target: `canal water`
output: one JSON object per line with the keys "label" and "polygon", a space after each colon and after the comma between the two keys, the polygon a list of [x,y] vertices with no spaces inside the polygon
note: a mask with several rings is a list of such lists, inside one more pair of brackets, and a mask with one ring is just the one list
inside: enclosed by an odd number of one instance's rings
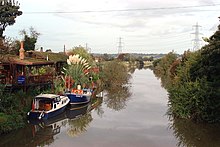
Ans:
{"label": "canal water", "polygon": [[92,100],[92,102],[87,105],[76,106],[67,109],[66,112],[48,121],[40,122],[32,121],[28,123],[26,127],[3,136],[0,136],[0,145],[5,147],[10,146],[26,146],[30,147],[41,146],[64,147],[76,146],[81,147],[152,147],[164,147],[187,146],[196,146],[200,147],[205,146],[216,146],[220,145],[220,141],[218,138],[220,135],[220,127],[215,125],[208,126],[206,125],[199,125],[183,120],[176,120],[170,121],[166,114],[167,109],[168,95],[165,89],[161,87],[160,81],[154,75],[152,71],[148,69],[144,70],[137,70],[136,68],[129,83],[124,86],[116,86],[105,91],[103,96]]}

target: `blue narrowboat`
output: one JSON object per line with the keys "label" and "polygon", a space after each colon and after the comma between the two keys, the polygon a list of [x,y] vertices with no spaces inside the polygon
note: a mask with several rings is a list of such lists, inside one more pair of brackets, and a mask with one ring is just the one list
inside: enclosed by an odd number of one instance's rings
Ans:
{"label": "blue narrowboat", "polygon": [[36,96],[33,101],[32,106],[32,110],[27,114],[29,119],[47,119],[56,116],[61,113],[64,112],[65,109],[70,100],[69,99],[67,96],[63,96],[52,94],[41,94],[37,96]]}
{"label": "blue narrowboat", "polygon": [[75,104],[84,104],[90,102],[90,101],[92,94],[92,90],[90,89],[84,89],[80,90],[73,90],[70,92],[66,92],[65,95],[69,98],[70,102],[70,104],[74,105]]}

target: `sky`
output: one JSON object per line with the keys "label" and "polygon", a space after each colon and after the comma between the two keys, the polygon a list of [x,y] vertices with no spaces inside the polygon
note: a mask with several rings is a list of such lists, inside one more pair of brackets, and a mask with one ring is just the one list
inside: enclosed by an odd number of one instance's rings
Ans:
{"label": "sky", "polygon": [[[80,45],[88,48],[91,53],[118,53],[118,51],[125,53],[167,53],[171,51],[181,54],[186,50],[193,49],[195,34],[195,27],[192,27],[197,23],[202,27],[199,27],[200,39],[202,40],[202,37],[209,37],[216,31],[219,24],[220,8],[220,0],[46,0],[17,0],[20,4],[20,10],[24,12],[22,15],[16,18],[16,23],[13,25],[6,28],[4,35],[20,40],[23,38],[19,33],[20,30],[27,29],[33,27],[37,32],[41,33],[36,44],[36,49],[43,47],[45,50],[50,49],[54,52],[62,52],[65,44],[67,50]],[[119,47],[119,38],[121,38],[121,50]],[[201,46],[205,44],[203,41],[199,41]]]}

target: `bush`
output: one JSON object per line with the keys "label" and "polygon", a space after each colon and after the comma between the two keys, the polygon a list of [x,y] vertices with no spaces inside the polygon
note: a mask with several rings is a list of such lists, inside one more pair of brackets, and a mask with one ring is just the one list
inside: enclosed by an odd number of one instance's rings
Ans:
{"label": "bush", "polygon": [[193,52],[188,51],[183,54],[182,59],[178,61],[173,59],[171,54],[166,56],[153,64],[156,65],[155,70],[156,75],[161,78],[162,83],[169,93],[169,109],[168,114],[174,117],[181,118],[191,119],[195,121],[210,122],[220,122],[220,72],[220,29],[214,35],[210,37],[209,43],[200,50]]}
{"label": "bush", "polygon": [[20,115],[15,113],[15,114],[8,115],[4,113],[0,113],[0,134],[7,133],[10,131],[15,130],[13,129],[17,129],[23,126],[24,126],[24,124],[23,117]]}
{"label": "bush", "polygon": [[31,102],[33,98],[33,96],[37,95],[40,92],[38,91],[34,90],[26,93],[22,91],[19,91],[15,94],[1,94],[0,105],[0,134],[7,133],[15,129],[16,129],[20,128],[24,126],[26,120],[27,112],[30,111],[31,107]]}
{"label": "bush", "polygon": [[128,74],[126,66],[122,63],[119,61],[115,60],[113,61],[105,62],[104,66],[102,70],[102,75],[101,79],[104,83],[106,86],[117,85],[117,84],[122,85],[127,83],[130,78],[130,75]]}

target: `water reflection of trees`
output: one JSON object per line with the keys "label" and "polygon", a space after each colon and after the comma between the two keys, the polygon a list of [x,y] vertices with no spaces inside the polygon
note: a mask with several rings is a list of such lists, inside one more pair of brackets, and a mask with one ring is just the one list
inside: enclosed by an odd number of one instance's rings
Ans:
{"label": "water reflection of trees", "polygon": [[[126,103],[130,96],[131,96],[131,92],[128,90],[130,90],[128,85],[125,86],[121,85],[119,86],[112,86],[107,88],[106,91],[107,91],[106,98],[104,101],[107,105],[107,107],[108,107],[117,111],[118,111],[125,108],[126,107]],[[117,85],[119,85],[118,83]]]}
{"label": "water reflection of trees", "polygon": [[[127,99],[128,99],[131,94],[129,91],[129,87],[124,85],[128,85],[128,83],[131,77],[131,74],[128,72],[129,70],[123,63],[116,60],[114,61],[105,63],[105,65],[102,72],[103,72],[104,77],[102,80],[104,83],[104,90],[108,93],[106,94],[107,98],[103,101],[108,105],[106,106],[117,111],[121,110],[121,109],[125,108]],[[130,73],[134,72],[135,69],[131,69]]]}
{"label": "water reflection of trees", "polygon": [[137,67],[131,66],[128,67],[128,72],[130,72],[132,74],[135,72],[136,68]]}
{"label": "water reflection of trees", "polygon": [[175,119],[170,126],[170,127],[174,132],[175,137],[178,139],[178,146],[197,147],[209,147],[207,146],[214,147],[218,147],[220,146],[220,142],[219,138],[220,134],[220,124],[200,124],[193,122],[189,120],[181,119]]}
{"label": "water reflection of trees", "polygon": [[92,99],[92,103],[89,111],[93,110],[96,111],[96,112],[98,116],[102,117],[102,116],[104,113],[104,111],[102,107],[100,106],[102,106],[103,98],[103,97],[97,97],[99,98],[94,98]]}
{"label": "water reflection of trees", "polygon": [[89,124],[93,119],[91,113],[88,113],[84,115],[75,119],[72,119],[68,120],[69,126],[69,130],[68,128],[67,133],[70,137],[74,137],[78,136],[83,133],[87,131],[86,129],[89,125]]}
{"label": "water reflection of trees", "polygon": [[[91,104],[85,107],[83,107],[82,106],[81,111],[82,112],[73,119],[69,119],[68,121],[69,127],[67,131],[67,134],[72,137],[74,137],[78,136],[87,131],[87,128],[93,119],[91,113],[92,110],[94,110],[96,111],[98,115],[102,115],[104,112],[101,108],[101,104],[103,99],[101,98],[93,98]],[[71,110],[72,111],[73,111],[72,113],[77,110]],[[78,109],[79,112],[80,110],[80,109]]]}
{"label": "water reflection of trees", "polygon": [[52,130],[50,127],[42,128],[41,129],[37,134],[36,131],[37,131],[36,128],[32,125],[28,125],[24,128],[20,129],[15,132],[10,133],[2,136],[0,136],[1,137],[0,142],[0,146],[9,147],[20,146],[24,147],[23,146],[33,147],[40,146],[47,146],[52,145],[50,144],[54,142],[54,136],[55,135],[51,134]]}

